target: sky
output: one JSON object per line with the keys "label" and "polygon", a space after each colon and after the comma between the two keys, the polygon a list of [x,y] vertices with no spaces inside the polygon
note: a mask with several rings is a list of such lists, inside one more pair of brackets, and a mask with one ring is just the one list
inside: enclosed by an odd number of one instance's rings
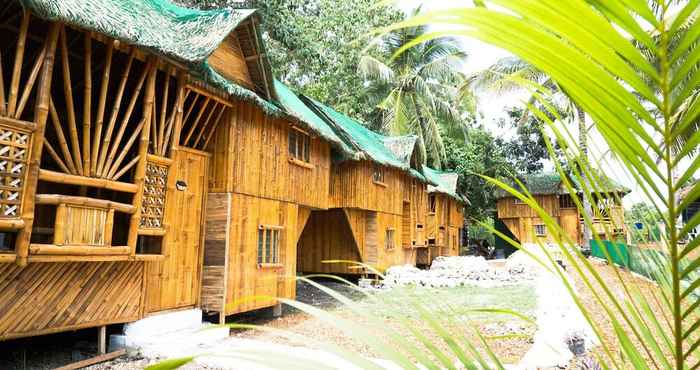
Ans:
{"label": "sky", "polygon": [[[527,93],[515,93],[504,96],[497,96],[487,93],[477,94],[479,115],[479,122],[487,129],[500,137],[508,137],[514,134],[515,128],[500,128],[497,123],[502,118],[506,117],[506,107],[521,106],[528,97]],[[589,139],[592,155],[603,158],[601,166],[603,170],[617,182],[631,189],[631,193],[622,200],[626,207],[645,200],[643,193],[632,178],[626,174],[621,165],[608,155],[603,155],[608,151],[601,136],[593,133]],[[512,55],[506,51],[473,39],[461,38],[461,42],[468,55],[467,62],[464,67],[464,72],[470,74],[485,69],[500,59]],[[420,5],[425,11],[446,9],[462,6],[469,6],[473,4],[472,0],[403,0],[399,3],[403,10],[408,12]],[[578,131],[574,129],[571,134],[576,137]]]}

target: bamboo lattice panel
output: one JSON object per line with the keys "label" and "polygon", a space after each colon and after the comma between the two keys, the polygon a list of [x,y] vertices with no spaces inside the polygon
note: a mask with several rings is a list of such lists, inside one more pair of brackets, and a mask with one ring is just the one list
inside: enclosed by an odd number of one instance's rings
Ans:
{"label": "bamboo lattice panel", "polygon": [[0,218],[15,218],[20,216],[21,212],[21,203],[27,162],[27,158],[31,134],[16,129],[8,125],[0,124]]}
{"label": "bamboo lattice panel", "polygon": [[133,321],[139,319],[143,274],[143,262],[82,262],[80,263],[33,263],[24,268],[11,264],[0,264],[0,339],[30,336],[87,327],[101,326],[110,323],[120,323]]}
{"label": "bamboo lattice panel", "polygon": [[142,208],[140,224],[141,228],[159,229],[163,228],[163,220],[164,216],[167,187],[167,181],[169,170],[169,166],[148,162],[146,168],[146,174],[144,182],[144,194],[142,204]]}

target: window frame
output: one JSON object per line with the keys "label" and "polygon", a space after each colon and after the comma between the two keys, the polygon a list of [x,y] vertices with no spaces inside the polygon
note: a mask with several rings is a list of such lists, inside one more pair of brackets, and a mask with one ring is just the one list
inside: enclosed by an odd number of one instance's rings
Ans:
{"label": "window frame", "polygon": [[307,164],[310,164],[311,160],[310,156],[311,136],[307,133],[293,126],[289,128],[288,137],[288,153],[290,160]]}
{"label": "window frame", "polygon": [[385,172],[383,167],[376,164],[373,168],[372,179],[373,183],[380,185],[386,186],[385,178]]}
{"label": "window frame", "polygon": [[[544,224],[537,224],[533,225],[535,236],[540,237],[546,237],[547,235],[547,226]],[[542,228],[542,232],[540,233],[537,229],[541,227]]]}
{"label": "window frame", "polygon": [[526,203],[519,198],[515,197],[513,203],[513,204],[520,205],[524,204]]}
{"label": "window frame", "polygon": [[437,199],[436,194],[429,194],[428,201],[428,209],[429,213],[434,215],[436,213],[437,207]]}
{"label": "window frame", "polygon": [[390,251],[392,251],[396,249],[396,233],[394,228],[387,228],[385,232],[385,250]]}
{"label": "window frame", "polygon": [[572,196],[568,194],[564,194],[559,196],[559,205],[560,209],[576,209],[577,207],[575,202],[574,201]]}
{"label": "window frame", "polygon": [[270,267],[282,267],[281,258],[281,252],[284,227],[273,225],[262,225],[262,224],[257,227],[256,261],[259,268]]}

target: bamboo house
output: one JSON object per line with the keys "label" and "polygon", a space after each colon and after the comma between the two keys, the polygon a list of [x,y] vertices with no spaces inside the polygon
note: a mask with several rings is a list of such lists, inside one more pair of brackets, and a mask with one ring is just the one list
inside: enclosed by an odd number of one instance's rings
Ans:
{"label": "bamboo house", "polygon": [[[441,187],[426,176],[417,138],[389,138],[369,132],[357,122],[305,97],[300,97],[273,78],[260,33],[260,18],[253,9],[199,11],[178,7],[166,0],[9,0],[0,4],[0,240],[0,340],[135,321],[157,313],[196,308],[226,315],[277,305],[276,297],[294,298],[296,271],[346,272],[319,263],[326,258],[354,259],[383,267],[400,263],[416,263],[417,250],[428,247],[428,186]],[[461,223],[456,209],[445,222],[445,238],[454,238],[452,229]],[[342,250],[342,255],[319,251],[323,245]],[[462,204],[449,187],[450,198]]]}
{"label": "bamboo house", "polygon": [[[523,177],[522,182],[538,203],[550,216],[554,218],[567,237],[579,245],[583,245],[583,217],[572,196],[568,191],[561,177],[557,174],[536,174]],[[555,230],[549,230],[536,211],[519,199],[501,190],[497,194],[497,225],[501,224],[500,231],[522,243],[555,242]],[[626,240],[628,235],[624,217],[624,208],[620,200],[631,191],[614,181],[600,174],[600,183],[591,196],[596,201],[592,204],[593,212],[593,233],[602,240],[615,239]],[[579,199],[583,196],[582,186],[573,181],[573,185]]]}

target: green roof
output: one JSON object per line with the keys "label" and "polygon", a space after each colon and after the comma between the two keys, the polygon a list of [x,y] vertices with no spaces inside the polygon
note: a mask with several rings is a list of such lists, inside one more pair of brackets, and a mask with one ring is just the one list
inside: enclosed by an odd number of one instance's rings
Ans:
{"label": "green roof", "polygon": [[258,94],[223,77],[208,65],[207,60],[229,34],[242,22],[256,13],[255,9],[228,9],[200,10],[181,7],[167,0],[18,0],[35,15],[49,20],[58,21],[105,35],[151,51],[157,54],[183,62],[189,68],[193,75],[208,84],[228,94],[255,104],[262,108],[266,113],[277,116],[282,116],[286,113],[273,104],[261,98]]}
{"label": "green roof", "polygon": [[[568,193],[560,175],[556,173],[542,173],[538,174],[531,174],[523,176],[520,180],[532,195],[541,195],[564,194]],[[596,175],[598,180],[595,186],[594,190],[603,193],[619,193],[623,196],[629,193],[631,190],[623,186],[601,173]],[[496,198],[503,198],[512,197],[512,195],[499,188],[496,192]],[[583,187],[573,179],[572,184],[579,193]],[[518,185],[513,182],[511,185]]]}
{"label": "green roof", "polygon": [[461,202],[466,202],[466,197],[462,197],[457,191],[459,175],[458,173],[439,171],[426,166],[423,167],[423,172],[428,179],[432,181],[435,185],[428,185],[428,193],[440,193],[445,194]]}
{"label": "green roof", "polygon": [[368,159],[379,164],[406,170],[410,170],[410,164],[403,161],[395,156],[391,149],[384,145],[385,136],[371,131],[359,122],[317,101],[307,97],[308,100],[333,123],[335,128],[341,131],[341,136],[358,150],[362,152]]}
{"label": "green roof", "polygon": [[274,85],[280,104],[291,114],[307,125],[307,128],[333,144],[346,155],[350,155],[354,152],[349,146],[338,137],[331,127],[329,127],[325,120],[320,117],[315,113],[305,104],[301,100],[291,89],[279,81],[275,80]]}

